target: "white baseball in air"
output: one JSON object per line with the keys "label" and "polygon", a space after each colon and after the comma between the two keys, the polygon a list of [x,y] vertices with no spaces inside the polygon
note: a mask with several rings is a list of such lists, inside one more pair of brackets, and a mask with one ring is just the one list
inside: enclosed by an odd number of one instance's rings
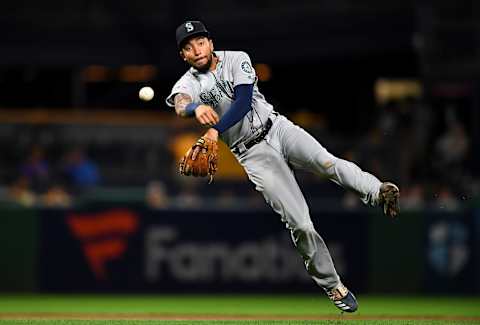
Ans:
{"label": "white baseball in air", "polygon": [[154,90],[150,87],[146,86],[148,87],[142,87],[139,92],[139,98],[144,101],[150,101],[154,96]]}

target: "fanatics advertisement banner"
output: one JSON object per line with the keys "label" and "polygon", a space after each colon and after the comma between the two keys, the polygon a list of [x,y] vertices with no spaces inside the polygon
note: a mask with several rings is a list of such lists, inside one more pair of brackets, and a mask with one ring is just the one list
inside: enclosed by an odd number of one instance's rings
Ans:
{"label": "fanatics advertisement banner", "polygon": [[[229,211],[160,211],[131,206],[127,207],[90,208],[85,210],[41,210],[40,217],[39,285],[40,291],[51,292],[204,292],[318,292],[318,288],[307,274],[301,258],[294,248],[289,232],[276,214],[268,211],[243,212]],[[367,260],[368,216],[360,213],[343,213],[327,212],[312,216],[317,230],[328,245],[337,269],[345,283],[359,291],[366,291],[367,281],[366,271]]]}

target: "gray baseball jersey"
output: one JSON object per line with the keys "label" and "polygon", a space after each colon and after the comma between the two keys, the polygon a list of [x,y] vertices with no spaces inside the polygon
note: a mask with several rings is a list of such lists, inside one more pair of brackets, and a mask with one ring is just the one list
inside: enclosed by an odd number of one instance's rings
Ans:
{"label": "gray baseball jersey", "polygon": [[231,147],[256,135],[268,119],[272,120],[272,126],[264,140],[245,151],[234,154],[244,168],[250,180],[272,208],[279,215],[290,231],[293,242],[304,261],[307,271],[315,282],[325,290],[335,289],[340,283],[340,278],[336,271],[328,249],[321,237],[314,228],[306,201],[294,176],[294,169],[304,169],[325,177],[345,188],[353,190],[364,203],[374,206],[378,204],[380,187],[381,183],[375,176],[363,171],[353,163],[336,157],[330,153],[314,138],[307,132],[280,114],[272,114],[273,108],[258,91],[255,73],[247,54],[243,52],[221,51],[215,52],[219,59],[216,69],[202,74],[192,67],[174,86],[166,101],[168,105],[174,107],[174,94],[183,93],[190,95],[194,102],[211,105],[221,117],[229,109],[233,99],[233,89],[236,85],[255,83],[252,102],[252,110],[240,121],[222,134],[221,138]]}
{"label": "gray baseball jersey", "polygon": [[249,138],[257,134],[265,123],[273,108],[259,91],[255,71],[252,66],[250,58],[245,52],[237,51],[216,51],[215,54],[219,60],[215,70],[205,73],[201,73],[192,67],[177,81],[166,101],[168,106],[174,107],[174,98],[177,93],[184,93],[189,95],[195,103],[199,103],[210,105],[217,113],[221,117],[229,109],[234,98],[234,87],[241,84],[254,84],[252,100],[252,109],[243,119],[220,135],[221,139],[230,147]]}

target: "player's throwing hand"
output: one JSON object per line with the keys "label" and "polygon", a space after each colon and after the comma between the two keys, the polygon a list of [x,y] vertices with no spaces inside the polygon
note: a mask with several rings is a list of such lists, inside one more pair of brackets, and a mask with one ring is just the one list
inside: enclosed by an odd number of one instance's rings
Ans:
{"label": "player's throwing hand", "polygon": [[213,126],[219,122],[219,118],[218,114],[214,111],[212,107],[207,105],[199,105],[195,110],[195,114],[196,118],[201,125],[206,127],[210,127]]}

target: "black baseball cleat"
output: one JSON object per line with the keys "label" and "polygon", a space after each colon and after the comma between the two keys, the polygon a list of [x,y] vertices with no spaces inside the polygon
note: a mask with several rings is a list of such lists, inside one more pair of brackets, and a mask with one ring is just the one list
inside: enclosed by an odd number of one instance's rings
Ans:
{"label": "black baseball cleat", "polygon": [[355,296],[341,283],[336,289],[326,291],[329,298],[334,304],[338,308],[343,312],[354,313],[358,308],[358,304]]}
{"label": "black baseball cleat", "polygon": [[394,218],[398,215],[400,211],[399,204],[399,200],[400,192],[398,187],[394,184],[390,182],[385,182],[381,184],[379,192],[379,205],[382,206],[384,214],[392,218]]}

